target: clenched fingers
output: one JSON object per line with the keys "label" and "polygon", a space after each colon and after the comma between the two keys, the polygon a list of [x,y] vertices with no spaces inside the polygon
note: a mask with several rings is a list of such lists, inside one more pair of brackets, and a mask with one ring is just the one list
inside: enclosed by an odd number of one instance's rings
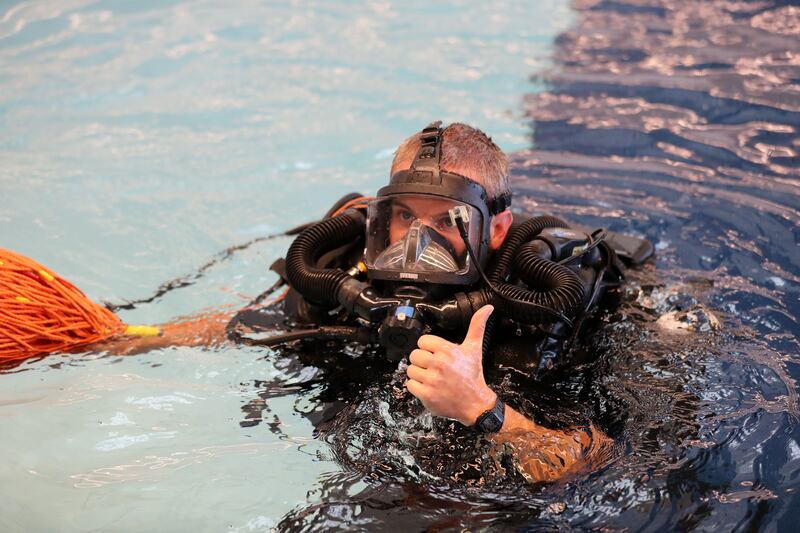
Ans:
{"label": "clenched fingers", "polygon": [[414,349],[409,356],[409,360],[412,364],[422,368],[431,368],[436,366],[436,356],[430,352],[426,350],[418,349]]}
{"label": "clenched fingers", "polygon": [[428,382],[431,371],[422,368],[415,365],[410,365],[407,369],[407,374],[409,378],[413,380],[424,384]]}
{"label": "clenched fingers", "polygon": [[406,387],[410,393],[419,399],[424,402],[429,396],[429,387],[421,383],[414,380],[408,380],[406,383]]}
{"label": "clenched fingers", "polygon": [[420,349],[425,350],[432,353],[440,350],[456,346],[455,344],[441,337],[433,335],[424,335],[419,338],[418,343],[417,343]]}

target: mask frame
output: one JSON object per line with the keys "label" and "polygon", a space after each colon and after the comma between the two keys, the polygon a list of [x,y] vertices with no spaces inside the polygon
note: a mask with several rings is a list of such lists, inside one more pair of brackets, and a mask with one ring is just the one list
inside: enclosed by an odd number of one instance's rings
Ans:
{"label": "mask frame", "polygon": [[[440,120],[429,125],[421,131],[421,144],[409,169],[396,172],[391,176],[389,184],[378,190],[376,201],[399,195],[426,195],[469,205],[480,213],[480,237],[475,250],[480,266],[485,267],[488,260],[489,250],[490,225],[492,216],[505,210],[510,204],[510,192],[490,200],[484,187],[467,177],[454,173],[441,170],[440,165],[443,131]],[[407,273],[395,271],[368,270],[367,275],[370,279],[409,281],[421,283],[440,283],[454,285],[473,285],[480,277],[476,264],[470,261],[468,271],[464,273],[421,273],[411,279]],[[376,244],[371,239],[380,238],[375,227],[370,228],[368,223],[366,247]],[[379,246],[385,247],[385,243],[380,243]]]}
{"label": "mask frame", "polygon": [[471,206],[448,199],[437,207],[425,206],[422,211],[415,211],[414,204],[419,201],[439,200],[439,197],[416,194],[398,194],[377,198],[368,205],[366,229],[367,241],[363,256],[367,274],[372,279],[455,285],[464,285],[464,276],[471,272],[473,261],[452,218],[454,212],[463,213],[473,222],[468,223],[466,235],[472,248],[477,250],[482,229],[482,214]]}

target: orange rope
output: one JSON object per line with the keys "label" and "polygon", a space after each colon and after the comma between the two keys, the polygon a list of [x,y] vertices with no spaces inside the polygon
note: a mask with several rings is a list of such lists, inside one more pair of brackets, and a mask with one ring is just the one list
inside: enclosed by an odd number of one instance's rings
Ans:
{"label": "orange rope", "polygon": [[52,352],[69,350],[106,339],[125,330],[126,325],[110,311],[92,302],[75,286],[31,259],[0,247],[0,363],[18,361]]}

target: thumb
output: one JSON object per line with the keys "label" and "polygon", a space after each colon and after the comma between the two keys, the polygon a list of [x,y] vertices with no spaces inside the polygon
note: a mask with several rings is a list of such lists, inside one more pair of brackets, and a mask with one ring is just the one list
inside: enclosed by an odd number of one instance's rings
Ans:
{"label": "thumb", "polygon": [[474,314],[471,320],[470,325],[464,340],[463,344],[478,345],[478,346],[482,345],[487,322],[494,309],[492,305],[485,305]]}

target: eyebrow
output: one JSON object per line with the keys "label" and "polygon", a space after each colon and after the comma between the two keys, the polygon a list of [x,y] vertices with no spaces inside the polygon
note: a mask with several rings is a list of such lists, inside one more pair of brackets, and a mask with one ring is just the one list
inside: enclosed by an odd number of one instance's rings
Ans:
{"label": "eyebrow", "polygon": [[406,209],[410,211],[413,211],[408,205],[399,200],[395,200],[393,203],[394,206],[398,206]]}
{"label": "eyebrow", "polygon": [[[411,212],[415,215],[417,214],[414,209],[403,202],[399,200],[395,200],[394,204]],[[432,216],[434,217],[445,216],[445,215],[449,216],[449,210],[444,210],[446,211],[441,211]]]}

